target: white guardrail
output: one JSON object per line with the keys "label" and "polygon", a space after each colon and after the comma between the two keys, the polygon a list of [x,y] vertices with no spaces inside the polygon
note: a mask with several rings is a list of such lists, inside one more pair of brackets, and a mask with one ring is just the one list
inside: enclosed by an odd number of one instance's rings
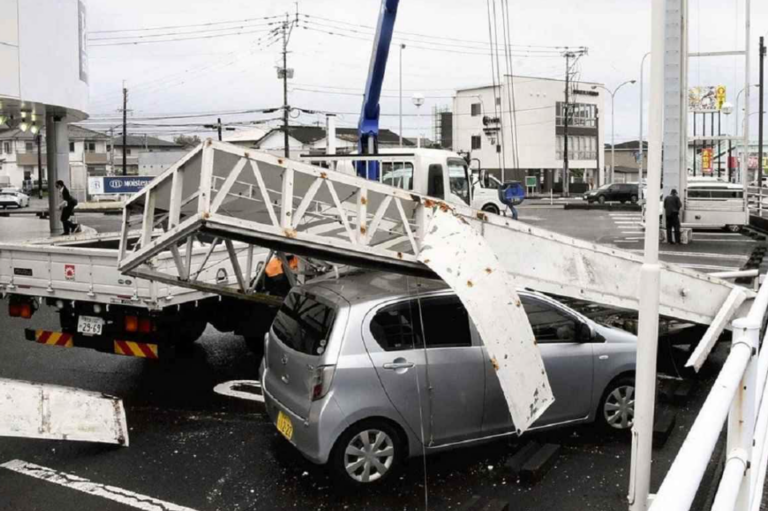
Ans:
{"label": "white guardrail", "polygon": [[764,209],[768,206],[768,187],[748,186],[745,188],[747,197],[747,205],[749,210],[755,212],[760,215]]}
{"label": "white guardrail", "polygon": [[759,337],[768,306],[768,284],[765,280],[762,284],[747,316],[733,321],[733,339],[730,353],[685,441],[664,480],[656,496],[652,500],[651,511],[686,511],[690,509],[710,460],[726,419],[728,424],[725,466],[712,508],[713,511],[759,511],[762,500],[768,455],[765,445],[768,428],[768,399],[763,399],[768,368],[768,350],[761,348],[766,346],[765,339],[761,346]]}

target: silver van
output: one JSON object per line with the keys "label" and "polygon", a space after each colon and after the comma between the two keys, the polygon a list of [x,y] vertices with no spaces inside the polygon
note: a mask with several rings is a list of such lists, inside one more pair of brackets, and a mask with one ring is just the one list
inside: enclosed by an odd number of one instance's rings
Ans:
{"label": "silver van", "polygon": [[[342,481],[355,485],[378,483],[390,476],[404,459],[516,433],[498,379],[481,339],[458,298],[441,282],[375,272],[362,272],[335,279],[322,279],[291,290],[265,338],[265,355],[260,374],[267,411],[280,433],[313,463],[328,464]],[[634,411],[635,335],[600,325],[544,295],[523,290],[519,293],[538,341],[556,401],[535,424],[534,430],[597,421],[608,429],[631,429]]]}

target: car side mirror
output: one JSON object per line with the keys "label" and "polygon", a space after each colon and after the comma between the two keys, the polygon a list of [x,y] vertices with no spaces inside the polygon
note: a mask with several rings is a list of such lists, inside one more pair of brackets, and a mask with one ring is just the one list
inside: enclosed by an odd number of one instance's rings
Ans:
{"label": "car side mirror", "polygon": [[591,327],[586,323],[582,323],[580,322],[577,328],[578,334],[577,339],[581,342],[588,342],[594,339],[595,335]]}

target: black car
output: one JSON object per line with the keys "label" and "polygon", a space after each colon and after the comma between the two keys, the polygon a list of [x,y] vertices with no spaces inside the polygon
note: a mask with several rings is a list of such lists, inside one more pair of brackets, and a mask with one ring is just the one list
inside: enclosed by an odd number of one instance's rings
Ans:
{"label": "black car", "polygon": [[637,203],[639,196],[639,188],[637,183],[615,183],[611,184],[606,184],[595,190],[590,191],[584,194],[583,198],[590,203],[595,202],[602,204],[608,201],[617,201],[624,203],[628,201],[634,204]]}

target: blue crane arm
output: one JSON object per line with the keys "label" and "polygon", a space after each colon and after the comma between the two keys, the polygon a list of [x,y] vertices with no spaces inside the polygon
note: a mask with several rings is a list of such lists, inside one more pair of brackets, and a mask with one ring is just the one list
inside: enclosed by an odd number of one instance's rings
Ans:
{"label": "blue crane arm", "polygon": [[[381,92],[398,8],[399,0],[382,0],[382,5],[375,36],[361,113],[358,126],[358,150],[360,154],[376,154],[378,150],[378,142]],[[379,167],[375,162],[357,162],[357,172],[360,176],[375,180],[379,180]]]}

